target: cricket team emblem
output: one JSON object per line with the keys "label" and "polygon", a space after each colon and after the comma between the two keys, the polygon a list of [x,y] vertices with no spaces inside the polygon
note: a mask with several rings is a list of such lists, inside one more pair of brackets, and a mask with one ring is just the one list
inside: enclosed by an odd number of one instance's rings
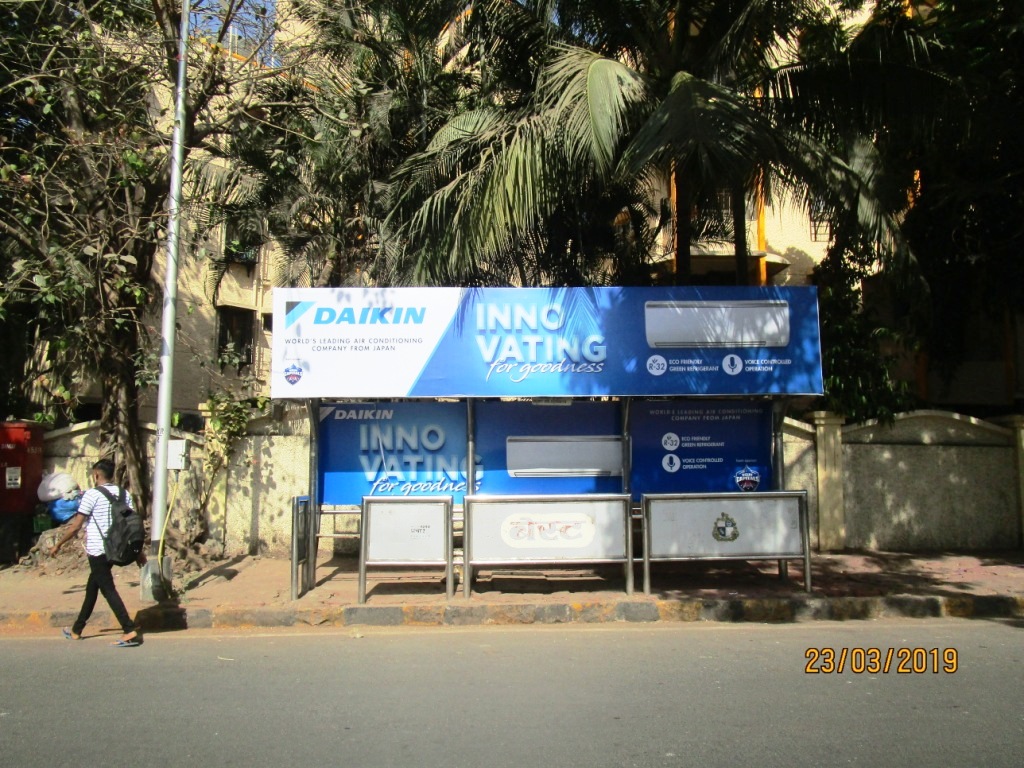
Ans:
{"label": "cricket team emblem", "polygon": [[303,369],[295,364],[293,364],[284,370],[285,379],[289,384],[293,385],[299,382],[303,375]]}
{"label": "cricket team emblem", "polygon": [[741,491],[750,492],[757,490],[760,484],[761,478],[760,472],[746,465],[741,469],[737,470],[734,476],[734,481]]}
{"label": "cricket team emblem", "polygon": [[735,520],[728,515],[724,513],[715,521],[713,528],[712,533],[715,540],[721,542],[731,542],[736,540],[739,535],[739,530]]}

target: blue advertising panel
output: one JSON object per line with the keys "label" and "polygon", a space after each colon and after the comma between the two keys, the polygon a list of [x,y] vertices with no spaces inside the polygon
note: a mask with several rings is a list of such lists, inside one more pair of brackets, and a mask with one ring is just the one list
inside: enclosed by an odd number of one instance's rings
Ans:
{"label": "blue advertising panel", "polygon": [[321,407],[319,439],[320,499],[324,505],[350,505],[359,503],[363,496],[425,496],[452,495],[459,503],[466,492],[467,417],[465,404],[436,402],[327,403]]}
{"label": "blue advertising panel", "polygon": [[823,393],[817,300],[814,288],[772,287],[596,287],[592,288],[485,288],[275,289],[271,387],[274,398],[657,396],[815,395]]}
{"label": "blue advertising panel", "polygon": [[693,401],[649,401],[632,403],[630,414],[632,445],[631,490],[636,501],[645,493],[746,492],[772,489],[772,411],[770,403],[735,400],[697,400]]}
{"label": "blue advertising panel", "polygon": [[623,448],[621,410],[618,402],[596,402],[584,401],[553,405],[516,402],[485,401],[477,404],[475,409],[476,445],[478,460],[486,470],[480,482],[480,492],[490,494],[550,494],[617,493],[623,490]]}
{"label": "blue advertising panel", "polygon": [[[409,401],[366,403],[325,403],[320,410],[319,455],[321,504],[330,505],[357,505],[365,495],[403,497],[449,495],[459,505],[467,491],[467,411],[464,403]],[[612,401],[567,401],[559,404],[521,402],[481,401],[475,404],[476,492],[496,495],[620,493],[623,489],[625,466],[621,403]],[[630,406],[631,465],[630,488],[636,501],[645,493],[723,492],[764,490],[772,488],[772,412],[770,402],[701,399],[688,401],[633,401]]]}

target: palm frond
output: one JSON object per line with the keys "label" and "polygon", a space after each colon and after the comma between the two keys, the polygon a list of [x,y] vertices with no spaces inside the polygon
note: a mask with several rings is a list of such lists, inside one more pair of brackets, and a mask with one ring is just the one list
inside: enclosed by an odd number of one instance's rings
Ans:
{"label": "palm frond", "polygon": [[778,160],[780,149],[777,134],[751,102],[729,89],[683,72],[674,77],[670,92],[657,106],[637,132],[623,154],[618,172],[627,176],[635,175],[651,164],[667,169],[673,164],[683,168],[705,187],[717,189],[736,181],[748,181],[758,161],[765,164]]}
{"label": "palm frond", "polygon": [[542,112],[561,144],[568,163],[576,167],[592,166],[599,175],[607,175],[612,169],[620,148],[640,106],[646,102],[647,88],[642,77],[623,63],[577,48],[562,48],[562,52],[543,73],[537,89]]}

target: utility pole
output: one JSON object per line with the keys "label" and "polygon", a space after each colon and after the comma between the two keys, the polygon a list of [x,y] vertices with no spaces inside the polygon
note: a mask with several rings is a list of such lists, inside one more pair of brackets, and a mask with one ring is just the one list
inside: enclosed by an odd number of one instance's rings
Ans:
{"label": "utility pole", "polygon": [[160,347],[160,370],[158,388],[157,431],[154,476],[154,489],[151,520],[150,558],[142,574],[141,589],[143,599],[161,599],[167,597],[165,586],[170,580],[170,559],[162,557],[161,543],[168,513],[167,504],[169,438],[171,429],[173,372],[176,323],[177,279],[179,253],[187,84],[187,57],[191,0],[182,0],[177,77],[171,155],[167,254],[162,311],[162,325]]}

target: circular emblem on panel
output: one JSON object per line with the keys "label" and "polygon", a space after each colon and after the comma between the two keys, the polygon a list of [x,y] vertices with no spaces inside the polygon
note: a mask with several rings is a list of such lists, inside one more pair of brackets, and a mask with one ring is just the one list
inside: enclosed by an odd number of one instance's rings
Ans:
{"label": "circular emblem on panel", "polygon": [[739,530],[735,520],[728,515],[724,513],[715,521],[712,532],[714,540],[722,542],[731,542],[736,540],[739,535]]}
{"label": "circular emblem on panel", "polygon": [[723,359],[722,368],[726,374],[734,376],[742,372],[744,366],[742,358],[738,355],[734,354],[729,354]]}
{"label": "circular emblem on panel", "polygon": [[646,367],[649,373],[654,376],[660,376],[666,373],[668,369],[668,365],[666,359],[660,355],[653,355],[647,359]]}

